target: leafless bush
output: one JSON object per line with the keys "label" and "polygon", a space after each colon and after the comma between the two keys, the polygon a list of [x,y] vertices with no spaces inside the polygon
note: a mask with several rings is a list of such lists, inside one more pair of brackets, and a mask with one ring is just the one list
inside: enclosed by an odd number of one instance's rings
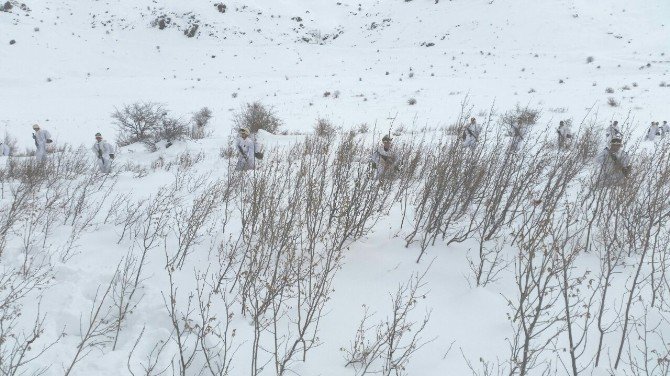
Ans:
{"label": "leafless bush", "polygon": [[199,339],[204,335],[205,325],[200,325],[196,320],[196,296],[194,292],[188,293],[187,299],[187,304],[184,310],[181,310],[177,304],[182,301],[178,293],[179,289],[174,282],[173,270],[170,266],[166,267],[169,278],[169,295],[163,295],[164,305],[168,313],[170,320],[172,332],[170,338],[176,348],[176,353],[172,356],[171,363],[172,375],[186,376],[191,374],[191,369],[199,349]]}
{"label": "leafless bush", "polygon": [[[169,365],[164,366],[161,368],[160,362],[166,349],[172,338],[172,335],[166,340],[161,340],[155,343],[149,354],[146,355],[146,359],[144,362],[140,362],[140,366],[142,369],[141,375],[148,376],[158,376],[164,374],[169,369]],[[128,370],[131,375],[135,376],[134,368],[132,365],[134,356],[137,348],[143,338],[146,328],[147,327],[143,327],[128,356],[126,364]]]}
{"label": "leafless bush", "polygon": [[588,64],[593,62],[594,61],[594,57],[593,56],[589,56],[588,58],[587,56],[586,63]]}
{"label": "leafless bush", "polygon": [[367,306],[354,338],[348,349],[344,349],[346,365],[354,367],[356,375],[379,374],[387,376],[406,374],[406,368],[411,359],[412,355],[435,338],[426,340],[420,337],[430,319],[430,312],[429,310],[419,322],[412,321],[413,312],[418,306],[420,299],[425,298],[425,284],[424,279],[426,272],[422,274],[416,274],[407,282],[399,286],[396,292],[392,297],[392,309],[388,317],[375,324],[371,325],[367,322],[375,315],[369,314]]}
{"label": "leafless bush", "polygon": [[366,123],[361,123],[357,128],[357,132],[361,134],[364,134],[369,132],[369,125]]}
{"label": "leafless bush", "polygon": [[218,181],[208,185],[194,198],[191,207],[175,206],[173,215],[175,219],[175,231],[178,241],[176,252],[171,257],[168,264],[170,268],[182,268],[188,255],[191,251],[192,246],[198,243],[203,234],[206,225],[210,220],[214,212],[218,210],[219,206],[231,199],[232,191],[231,186],[222,181]]}
{"label": "leafless bush", "polygon": [[162,123],[167,117],[168,112],[161,104],[150,102],[139,102],[124,106],[120,109],[116,109],[111,115],[117,128],[118,132],[116,141],[119,146],[124,146],[138,142],[143,142],[149,140],[154,132],[160,127]]}
{"label": "leafless bush", "polygon": [[123,166],[122,164],[120,171],[123,172],[129,172],[133,173],[134,178],[139,179],[144,177],[148,175],[149,172],[147,168],[141,165],[128,160]]}
{"label": "leafless bush", "polygon": [[111,297],[115,311],[114,324],[115,328],[115,332],[113,336],[112,351],[116,350],[119,337],[127,316],[132,313],[139,303],[142,297],[137,295],[142,283],[145,278],[142,273],[146,262],[147,251],[145,249],[139,259],[133,255],[129,253],[121,265],[119,272],[116,276],[116,280],[113,281],[114,285],[114,289],[112,290]]}
{"label": "leafless bush", "polygon": [[205,137],[207,132],[206,133],[205,128],[208,124],[212,116],[212,112],[208,107],[204,107],[194,114],[192,118],[193,126],[191,133],[191,138],[196,139],[201,139]]}
{"label": "leafless bush", "polygon": [[248,128],[253,133],[254,133],[261,129],[273,134],[278,132],[279,128],[283,125],[281,120],[276,116],[272,108],[268,108],[259,102],[255,102],[253,103],[247,104],[238,112],[234,115],[233,121],[236,128]]}
{"label": "leafless bush", "polygon": [[314,132],[316,136],[323,137],[330,137],[334,135],[337,129],[328,119],[319,118],[314,128]]}
{"label": "leafless bush", "polygon": [[507,126],[516,125],[521,125],[522,127],[526,127],[535,125],[540,116],[540,110],[528,107],[521,107],[517,105],[514,111],[509,111],[502,115],[501,119],[501,123]]}
{"label": "leafless bush", "polygon": [[471,171],[472,167],[478,165],[472,163],[477,156],[473,154],[462,153],[457,146],[458,141],[445,142],[436,149],[432,159],[432,164],[428,167],[425,182],[415,200],[413,229],[405,238],[407,247],[418,239],[421,253],[417,259],[417,263],[430,245],[434,245],[439,236],[445,238],[451,233],[452,237],[455,226],[465,215],[472,199],[476,196],[480,186],[480,180],[486,175],[477,171]]}
{"label": "leafless bush", "polygon": [[120,323],[116,315],[118,311],[111,301],[113,292],[118,287],[120,282],[119,275],[122,268],[119,263],[112,278],[103,291],[99,286],[93,299],[88,317],[85,321],[80,320],[80,339],[74,356],[67,367],[66,365],[64,375],[69,375],[80,362],[92,352],[97,349],[102,349],[114,343],[115,334]]}
{"label": "leafless bush", "polygon": [[408,99],[407,103],[411,106],[416,104],[417,102],[416,98],[411,98],[409,99]]}
{"label": "leafless bush", "polygon": [[190,132],[188,124],[177,118],[164,117],[152,131],[149,137],[145,138],[142,142],[149,151],[156,151],[159,143],[164,141],[168,147],[175,141],[183,140],[189,136],[191,132]]}
{"label": "leafless bush", "polygon": [[607,101],[607,104],[612,107],[618,107],[620,103],[613,97],[609,97]]}
{"label": "leafless bush", "polygon": [[555,347],[556,338],[562,333],[562,317],[552,313],[551,309],[560,303],[560,290],[558,276],[559,269],[552,267],[552,250],[543,246],[544,241],[548,235],[546,226],[539,226],[529,232],[520,245],[515,264],[515,276],[517,296],[507,299],[511,312],[507,314],[513,329],[513,334],[508,341],[510,349],[509,375],[549,374],[552,362],[541,357]]}
{"label": "leafless bush", "polygon": [[[48,285],[52,276],[51,268],[45,265],[32,269],[29,274],[19,270],[8,268],[6,265],[0,273],[0,313],[0,372],[4,375],[19,375],[30,372],[37,375],[44,373],[48,367],[38,365],[40,357],[60,340],[60,336],[50,341],[45,340],[45,315],[41,314],[39,291]],[[37,297],[35,318],[32,324],[26,327],[19,325],[20,321],[26,314],[24,307],[28,299]],[[4,245],[0,244],[0,256]]]}

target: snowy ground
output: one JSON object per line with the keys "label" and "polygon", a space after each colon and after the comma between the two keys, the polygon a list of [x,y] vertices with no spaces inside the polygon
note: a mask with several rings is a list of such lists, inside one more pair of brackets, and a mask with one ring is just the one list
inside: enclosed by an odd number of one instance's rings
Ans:
{"label": "snowy ground", "polygon": [[[172,183],[176,171],[149,168],[160,157],[169,162],[185,151],[206,155],[194,170],[224,179],[228,171],[219,154],[233,128],[232,115],[246,103],[258,100],[273,107],[289,132],[310,132],[317,118],[326,118],[347,130],[366,122],[371,128],[370,140],[399,126],[419,132],[455,123],[465,99],[482,120],[493,105],[499,114],[519,104],[541,109],[540,127],[554,128],[559,119],[573,118],[577,124],[587,113],[596,125],[604,126],[612,119],[630,119],[634,133],[641,136],[649,122],[667,120],[670,66],[668,21],[670,2],[609,0],[493,1],[393,1],[255,0],[226,2],[226,13],[219,13],[213,2],[196,1],[26,1],[29,11],[16,7],[0,15],[0,129],[16,138],[21,151],[32,146],[30,125],[37,122],[50,131],[58,144],[91,145],[96,131],[112,140],[116,131],[110,115],[115,108],[138,101],[159,102],[183,118],[205,106],[213,110],[212,138],[185,142],[152,155],[135,146],[121,149],[117,167],[129,163],[148,168],[148,176],[137,178],[129,171],[121,172],[113,194],[129,194],[128,203],[154,195],[160,186]],[[404,248],[399,205],[393,205],[372,231],[347,249],[344,268],[337,274],[319,336],[324,344],[310,351],[306,363],[295,366],[299,375],[354,375],[352,367],[345,368],[340,348],[349,346],[366,305],[384,318],[391,303],[390,295],[415,272],[421,273],[435,257],[427,276],[427,298],[419,304],[417,320],[429,309],[432,318],[423,337],[434,340],[413,356],[407,375],[469,375],[465,359],[505,360],[510,332],[505,296],[515,293],[512,273],[486,288],[473,288],[465,255],[472,244],[429,247],[429,255],[417,264],[417,247]],[[98,224],[77,240],[77,254],[66,262],[54,260],[55,280],[44,292],[40,310],[47,315],[45,337],[55,339],[64,328],[65,337],[39,360],[48,375],[62,375],[75,353],[83,316],[85,321],[99,285],[106,285],[133,242],[117,242],[121,229],[110,224]],[[132,313],[116,350],[96,350],[77,365],[71,375],[127,375],[126,360],[140,331],[146,330],[139,357],[151,351],[152,342],[170,335],[163,299],[166,277],[161,253],[151,257],[141,303]],[[208,258],[209,243],[220,240],[214,235],[205,239],[188,266],[203,270],[212,260]],[[265,145],[289,146],[303,136],[265,136]],[[15,234],[8,255],[13,257],[7,265],[20,265],[20,234]],[[200,23],[197,38],[188,38],[181,32],[189,23],[190,11]],[[233,322],[248,346],[249,321],[237,316]],[[161,31],[150,23],[163,13],[171,17],[173,25]],[[245,347],[231,375],[248,374]],[[598,267],[596,255],[585,255],[581,261],[583,269]],[[606,375],[612,372],[608,367],[590,368],[584,374]],[[67,235],[56,234],[54,244],[63,244]],[[36,307],[28,306],[26,316],[34,317]],[[617,108],[607,105],[609,97],[620,103]]]}

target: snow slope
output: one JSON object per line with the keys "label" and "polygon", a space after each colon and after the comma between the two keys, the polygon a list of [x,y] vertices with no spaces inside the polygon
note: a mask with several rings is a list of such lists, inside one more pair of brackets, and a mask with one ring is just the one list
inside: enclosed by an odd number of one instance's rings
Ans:
{"label": "snow slope", "polygon": [[[260,100],[275,108],[290,130],[309,129],[318,117],[325,117],[346,128],[365,122],[387,128],[391,117],[408,126],[435,126],[451,122],[466,94],[477,110],[486,110],[494,103],[504,110],[518,103],[540,105],[545,109],[564,108],[577,119],[595,104],[601,119],[624,116],[630,110],[641,123],[662,115],[666,90],[658,85],[666,79],[669,61],[665,53],[670,41],[664,19],[670,12],[667,2],[583,1],[512,2],[462,1],[385,1],[341,2],[319,1],[249,1],[228,3],[227,13],[219,13],[210,2],[91,1],[87,2],[40,1],[30,5],[31,12],[2,13],[0,23],[4,38],[0,47],[2,120],[8,130],[29,146],[26,125],[43,121],[64,142],[80,144],[98,130],[110,135],[115,132],[109,116],[114,107],[140,100],[162,102],[180,116],[207,105],[217,115],[217,131],[228,133],[231,113],[246,102]],[[151,21],[161,14],[182,14],[191,11],[202,24],[198,38],[186,38],[177,29],[150,28]],[[337,39],[330,38],[322,45],[300,41],[314,30],[326,36],[342,31]],[[605,103],[612,96],[622,103],[619,108],[611,108]],[[323,98],[324,91],[340,91],[340,98]],[[411,97],[418,99],[414,107],[405,103]],[[616,91],[610,95],[604,92],[609,86]],[[590,65],[585,62],[590,55],[595,59]]]}
{"label": "snow slope", "polygon": [[[20,148],[31,148],[30,125],[37,122],[54,134],[57,143],[90,145],[98,130],[111,140],[116,131],[110,115],[114,108],[138,101],[160,102],[184,119],[205,105],[214,111],[212,138],[181,143],[152,155],[135,146],[121,150],[117,166],[130,163],[149,168],[159,157],[171,161],[184,151],[206,155],[195,170],[225,178],[218,153],[232,131],[232,114],[246,103],[258,100],[274,108],[290,132],[310,132],[317,118],[327,118],[346,129],[368,122],[375,136],[400,125],[416,130],[441,127],[455,122],[465,97],[476,113],[486,114],[493,104],[499,113],[520,104],[543,109],[540,123],[553,128],[558,119],[591,116],[599,126],[631,115],[635,131],[640,135],[649,121],[667,118],[668,82],[670,34],[667,25],[669,1],[580,0],[448,1],[395,1],[255,0],[226,2],[227,12],[221,13],[209,1],[78,1],[28,0],[29,12],[16,8],[0,16],[0,118],[4,131],[17,138]],[[492,360],[505,354],[509,329],[503,295],[514,292],[509,277],[487,288],[472,288],[467,277],[466,245],[430,248],[430,257],[436,257],[428,274],[429,295],[420,308],[433,310],[426,338],[436,337],[411,361],[408,375],[463,375],[469,372],[460,350],[467,358]],[[415,264],[417,251],[397,236],[400,209],[394,206],[369,235],[350,247],[334,285],[335,292],[321,330],[323,345],[313,350],[297,372],[302,375],[349,375],[339,350],[352,340],[365,304],[383,316],[390,305],[389,295],[414,272],[423,272],[428,263]],[[64,326],[66,337],[42,358],[48,375],[60,375],[75,351],[81,318],[86,317],[98,285],[107,283],[131,244],[117,243],[119,228],[103,223],[77,241],[79,252],[68,262],[57,263],[55,282],[46,292],[40,307],[47,315],[47,337],[54,338]],[[126,359],[139,332],[147,329],[140,352],[150,352],[152,342],[170,334],[162,295],[166,279],[160,254],[153,257],[142,303],[134,312],[116,351],[94,351],[74,370],[73,375],[126,375]],[[137,200],[154,194],[159,187],[172,181],[174,171],[150,170],[148,176],[137,179],[128,171],[122,173],[114,189]],[[188,38],[182,33],[192,15],[201,22],[197,37]],[[274,137],[266,135],[265,144],[288,146],[301,136]],[[161,31],[150,23],[164,13],[177,25]],[[192,263],[203,269],[210,261],[204,244]],[[240,318],[234,322],[241,332],[248,331],[248,322]],[[611,96],[622,104],[617,108],[606,104]],[[586,255],[585,265],[597,265],[598,260]],[[247,374],[241,364],[232,374]],[[328,38],[317,43],[315,35]],[[603,368],[593,374],[607,374]]]}

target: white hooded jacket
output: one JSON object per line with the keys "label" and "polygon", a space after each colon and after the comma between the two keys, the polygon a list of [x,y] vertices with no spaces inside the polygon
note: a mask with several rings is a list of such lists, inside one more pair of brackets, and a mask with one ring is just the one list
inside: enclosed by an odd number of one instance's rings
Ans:
{"label": "white hooded jacket", "polygon": [[482,127],[476,123],[470,122],[466,127],[464,132],[465,132],[464,146],[469,147],[474,147],[477,143],[479,139],[481,133]]}
{"label": "white hooded jacket", "polygon": [[649,128],[646,137],[646,139],[650,141],[654,141],[655,140],[657,135],[660,135],[660,131],[659,126],[657,123],[653,122]]}
{"label": "white hooded jacket", "polygon": [[50,133],[46,130],[42,129],[34,131],[34,138],[38,148],[46,148],[46,144],[50,141],[52,140]]}
{"label": "white hooded jacket", "polygon": [[107,141],[101,140],[103,141],[95,142],[94,144],[91,149],[92,149],[97,158],[104,159],[109,159],[111,154],[112,156],[114,153],[114,148]]}
{"label": "white hooded jacket", "polygon": [[236,171],[242,171],[251,170],[255,169],[255,153],[262,151],[260,147],[251,136],[245,138],[239,137],[236,143],[236,148],[238,155],[238,161],[236,167]]}
{"label": "white hooded jacket", "polygon": [[605,182],[611,183],[615,183],[626,177],[630,171],[631,163],[628,153],[621,149],[616,152],[612,152],[609,147],[601,152],[597,159],[601,166],[603,175],[602,178]]}

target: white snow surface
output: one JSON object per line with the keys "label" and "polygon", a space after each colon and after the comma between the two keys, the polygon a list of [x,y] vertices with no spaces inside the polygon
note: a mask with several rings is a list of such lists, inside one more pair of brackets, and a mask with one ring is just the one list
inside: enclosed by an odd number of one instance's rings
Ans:
{"label": "white snow surface", "polygon": [[[17,138],[20,150],[32,148],[31,125],[37,122],[50,131],[58,144],[91,146],[96,131],[112,140],[117,130],[110,116],[114,109],[138,101],[161,102],[176,115],[185,117],[204,106],[213,110],[212,136],[202,140],[181,142],[152,154],[135,145],[120,149],[116,166],[129,162],[149,167],[159,156],[170,161],[183,152],[206,154],[197,169],[221,178],[227,171],[218,155],[233,130],[232,115],[246,103],[258,100],[274,109],[290,132],[310,132],[317,118],[327,118],[346,129],[368,122],[374,138],[399,125],[416,130],[446,126],[455,121],[466,96],[476,113],[492,107],[504,111],[520,104],[543,109],[540,124],[555,128],[558,119],[592,117],[602,127],[611,119],[630,118],[635,132],[643,133],[649,121],[667,119],[669,86],[670,2],[659,0],[451,0],[382,0],[262,0],[224,1],[228,11],[219,14],[212,1],[84,0],[24,0],[31,11],[0,12],[0,129]],[[430,247],[428,256],[417,265],[417,248],[407,248],[399,235],[400,208],[392,207],[370,233],[347,249],[344,268],[338,273],[319,336],[323,344],[309,352],[305,363],[296,365],[298,375],[354,375],[339,351],[352,341],[365,304],[383,318],[391,304],[389,295],[415,272],[422,272],[433,259],[427,278],[429,292],[417,314],[432,310],[425,339],[436,338],[413,356],[407,375],[470,375],[464,358],[493,360],[506,356],[510,329],[504,295],[515,292],[511,276],[484,288],[470,286],[467,261],[468,244]],[[82,318],[86,319],[98,286],[106,284],[131,245],[117,242],[120,229],[110,224],[100,225],[77,241],[78,253],[68,262],[57,262],[53,285],[43,292],[40,311],[47,314],[44,337],[53,338],[64,328],[66,336],[39,361],[48,367],[46,375],[61,375],[75,351]],[[152,341],[166,338],[170,331],[163,300],[166,276],[160,253],[151,259],[140,305],[132,312],[116,350],[93,351],[75,369],[71,375],[127,375],[126,358],[142,328],[146,328],[145,340],[136,350],[141,354],[151,351]],[[127,193],[135,200],[153,195],[160,186],[171,183],[173,173],[158,169],[139,179],[122,172],[114,193]],[[198,36],[188,39],[177,27],[160,30],[149,24],[159,14],[170,14],[183,29],[190,11],[201,22]],[[190,262],[190,268],[207,268],[209,240],[204,240]],[[289,145],[302,136],[278,136],[262,135],[265,145]],[[248,375],[246,347],[242,346],[232,375]],[[232,322],[241,334],[250,332],[248,320],[239,316]],[[586,255],[582,261],[585,268],[599,265],[596,256]],[[301,40],[316,34],[329,37],[322,43]],[[36,306],[29,306],[24,314],[29,322],[35,315]],[[593,369],[593,375],[608,375],[609,368]],[[619,108],[607,105],[610,96],[620,102]],[[339,98],[323,95],[339,91]],[[416,98],[416,105],[408,105],[409,98]]]}

